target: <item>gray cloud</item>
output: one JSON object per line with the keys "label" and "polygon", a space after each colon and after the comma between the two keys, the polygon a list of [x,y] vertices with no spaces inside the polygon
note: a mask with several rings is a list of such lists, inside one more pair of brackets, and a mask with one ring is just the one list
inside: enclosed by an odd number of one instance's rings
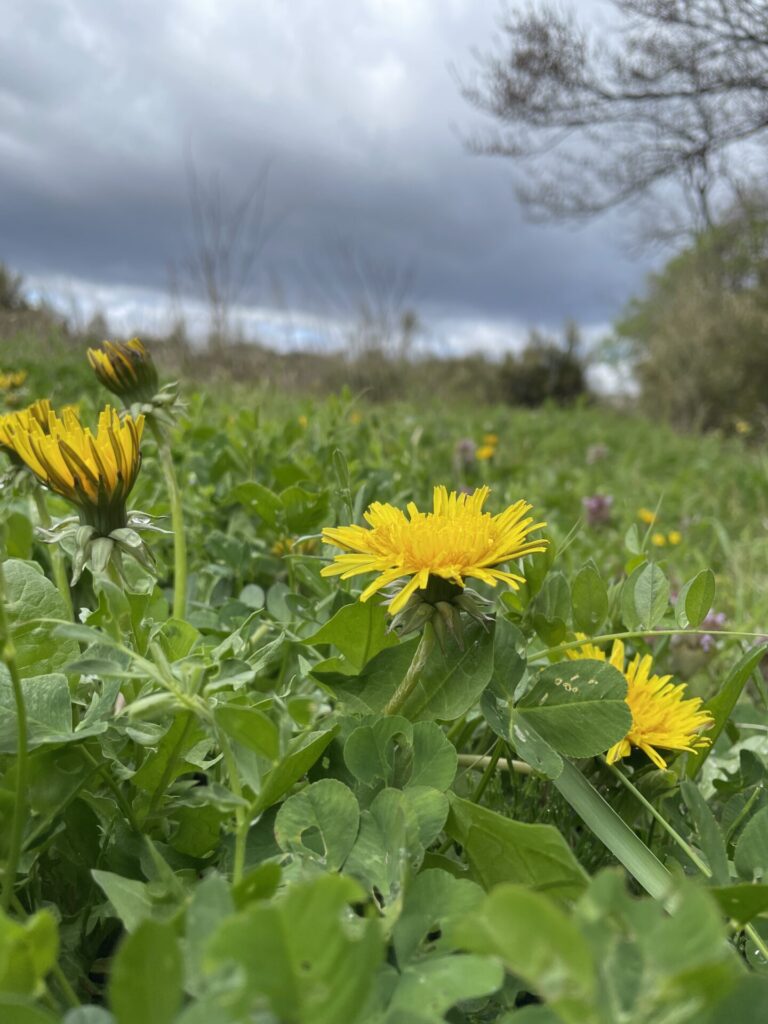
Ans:
{"label": "gray cloud", "polygon": [[604,220],[580,231],[526,224],[513,195],[508,166],[468,154],[460,140],[478,127],[477,115],[464,104],[449,65],[472,69],[471,47],[489,44],[499,10],[497,0],[264,0],[169,0],[160,4],[139,0],[26,0],[8,12],[0,45],[0,258],[40,278],[64,274],[105,284],[164,289],[169,262],[183,259],[190,232],[184,161],[191,155],[202,176],[215,172],[228,195],[239,196],[267,162],[269,166],[268,217],[278,223],[263,251],[261,276],[248,300],[268,304],[270,283],[279,280],[286,302],[300,310],[333,301],[328,281],[344,275],[343,246],[382,267],[413,269],[412,302],[433,321],[489,320],[556,325],[569,315],[591,324],[610,320],[642,279],[644,267],[624,257],[617,239],[619,222]]}

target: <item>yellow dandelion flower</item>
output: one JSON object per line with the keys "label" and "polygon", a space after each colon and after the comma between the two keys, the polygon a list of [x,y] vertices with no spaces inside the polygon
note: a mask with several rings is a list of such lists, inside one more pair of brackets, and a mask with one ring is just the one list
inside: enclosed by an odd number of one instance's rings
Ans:
{"label": "yellow dandelion flower", "polygon": [[667,539],[664,533],[658,532],[654,532],[651,537],[651,541],[654,546],[661,547],[666,545]]}
{"label": "yellow dandelion flower", "polygon": [[682,532],[675,530],[671,530],[667,536],[667,540],[670,545],[677,545],[681,543],[682,539]]}
{"label": "yellow dandelion flower", "polygon": [[702,709],[701,698],[685,698],[686,684],[670,684],[671,675],[660,676],[652,672],[653,662],[651,655],[636,655],[629,664],[625,664],[624,643],[615,639],[609,659],[603,650],[591,643],[585,643],[580,648],[567,651],[568,658],[607,660],[626,677],[628,689],[626,700],[632,716],[632,725],[627,735],[607,751],[607,762],[613,763],[629,755],[633,746],[642,750],[657,767],[666,770],[667,764],[656,748],[668,750],[693,752],[710,744],[710,739],[699,734],[713,724],[712,715]]}
{"label": "yellow dandelion flower", "polygon": [[654,524],[656,517],[654,512],[647,508],[643,507],[637,510],[637,515],[640,520],[648,525]]}
{"label": "yellow dandelion flower", "polygon": [[21,387],[25,382],[28,375],[26,370],[19,370],[21,371],[0,372],[0,391],[11,391]]}
{"label": "yellow dandelion flower", "polygon": [[412,577],[388,604],[391,615],[398,613],[417,589],[426,590],[431,574],[464,588],[466,578],[476,578],[494,587],[499,580],[516,590],[525,577],[494,567],[531,553],[544,551],[548,542],[544,539],[528,540],[529,534],[546,525],[527,515],[532,506],[523,500],[518,501],[496,516],[482,510],[490,492],[488,487],[478,488],[472,495],[451,493],[442,485],[434,488],[432,512],[420,512],[413,502],[407,506],[408,515],[389,504],[374,502],[364,514],[370,529],[357,525],[323,529],[323,540],[350,552],[335,556],[334,563],[321,570],[323,576],[341,575],[343,579],[374,571],[380,574],[362,593],[360,599],[365,601],[382,588],[407,576]]}
{"label": "yellow dandelion flower", "polygon": [[486,444],[476,449],[475,456],[478,460],[485,461],[489,460],[494,456],[496,451],[495,446]]}
{"label": "yellow dandelion flower", "polygon": [[349,415],[349,423],[354,426],[359,425],[362,421],[362,414],[357,410],[353,410]]}
{"label": "yellow dandelion flower", "polygon": [[33,423],[37,423],[43,430],[47,430],[47,426],[50,414],[53,413],[53,408],[49,399],[41,399],[22,410],[0,416],[0,446],[15,455],[14,445],[11,436],[14,429],[23,430],[30,430]]}
{"label": "yellow dandelion flower", "polygon": [[483,435],[483,445],[490,446],[496,446],[499,441],[499,436],[494,433],[488,433]]}
{"label": "yellow dandelion flower", "polygon": [[746,435],[750,433],[751,429],[749,422],[743,419],[737,419],[735,422],[735,428],[738,433],[742,435]]}
{"label": "yellow dandelion flower", "polygon": [[129,414],[121,421],[116,410],[108,405],[101,413],[96,434],[83,425],[71,409],[58,416],[48,405],[48,416],[45,425],[29,411],[26,419],[21,415],[5,428],[10,445],[17,455],[47,487],[74,504],[84,513],[85,520],[105,533],[125,524],[125,502],[136,480],[141,460],[139,447],[145,419],[140,415],[135,421]]}
{"label": "yellow dandelion flower", "polygon": [[130,401],[147,401],[153,397],[158,388],[158,375],[150,353],[137,337],[125,343],[119,342],[103,341],[103,349],[89,349],[87,354],[88,360],[100,382],[113,393]]}
{"label": "yellow dandelion flower", "polygon": [[297,422],[302,429],[307,429],[309,422],[308,417],[303,414],[298,417]]}

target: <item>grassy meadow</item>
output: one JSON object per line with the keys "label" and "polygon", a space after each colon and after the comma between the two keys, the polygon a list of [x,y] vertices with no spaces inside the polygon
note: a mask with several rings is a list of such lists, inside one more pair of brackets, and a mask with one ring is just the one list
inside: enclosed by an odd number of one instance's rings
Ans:
{"label": "grassy meadow", "polygon": [[[84,347],[70,342],[45,361],[6,341],[0,370],[26,370],[24,385],[0,394],[7,415],[45,397],[93,427],[106,403],[145,417],[140,466],[126,505],[141,516],[55,525],[79,510],[4,448],[0,500],[4,539],[0,685],[0,1020],[13,1024],[434,1024],[619,1024],[760,1021],[768,1011],[768,735],[763,635],[768,633],[768,465],[747,423],[732,437],[683,435],[626,411],[590,404],[529,410],[469,402],[376,403],[347,389],[325,399],[277,393],[264,382],[180,380],[177,401],[109,394],[89,368]],[[473,611],[461,604],[458,585],[420,592],[394,628],[385,593],[358,600],[373,576],[320,575],[338,552],[322,529],[359,523],[373,501],[429,511],[437,484],[462,494],[490,487],[485,510],[496,516],[524,497],[549,547],[511,562],[520,589],[466,578],[477,597]],[[632,671],[596,656],[571,660],[587,637],[609,656],[618,635],[629,659],[647,656],[708,719],[676,747],[657,742],[665,769],[634,741],[617,758],[605,757],[639,726],[628,707]],[[434,543],[457,544],[450,530]]]}

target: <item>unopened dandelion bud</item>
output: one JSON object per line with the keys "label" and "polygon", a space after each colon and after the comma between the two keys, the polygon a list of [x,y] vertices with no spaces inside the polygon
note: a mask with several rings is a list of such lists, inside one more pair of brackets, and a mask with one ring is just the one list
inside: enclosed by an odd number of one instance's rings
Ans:
{"label": "unopened dandelion bud", "polygon": [[129,405],[135,402],[150,402],[158,389],[158,374],[150,353],[138,337],[126,342],[103,341],[101,349],[95,348],[89,349],[87,354],[89,362],[100,382]]}

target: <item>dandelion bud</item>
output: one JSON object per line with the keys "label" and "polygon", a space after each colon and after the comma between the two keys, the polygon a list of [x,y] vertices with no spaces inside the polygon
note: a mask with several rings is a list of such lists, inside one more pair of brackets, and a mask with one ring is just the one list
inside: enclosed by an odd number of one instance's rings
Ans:
{"label": "dandelion bud", "polygon": [[158,374],[150,353],[137,337],[125,343],[119,342],[103,341],[103,349],[89,349],[87,354],[89,362],[100,382],[112,392],[125,400],[126,404],[151,401],[158,389]]}

